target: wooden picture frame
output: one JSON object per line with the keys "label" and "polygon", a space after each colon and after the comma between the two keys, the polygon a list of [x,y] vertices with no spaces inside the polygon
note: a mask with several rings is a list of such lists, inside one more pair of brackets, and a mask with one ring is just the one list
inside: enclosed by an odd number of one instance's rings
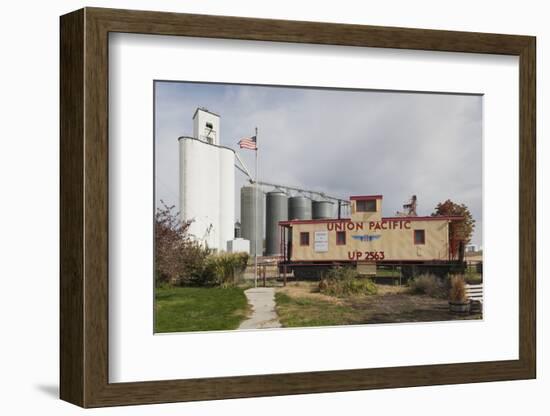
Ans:
{"label": "wooden picture frame", "polygon": [[[92,407],[312,393],[536,378],[536,262],[535,95],[535,37],[524,36],[275,20],[92,8],[86,8],[62,16],[60,22],[61,37],[60,52],[61,77],[60,106],[61,161],[60,324],[60,395],[62,399],[83,407]],[[519,359],[515,360],[348,370],[124,383],[109,383],[108,374],[108,59],[108,36],[110,32],[305,43],[492,54],[514,55],[519,57],[520,76],[519,107],[520,132],[519,151],[520,164],[519,209]]]}

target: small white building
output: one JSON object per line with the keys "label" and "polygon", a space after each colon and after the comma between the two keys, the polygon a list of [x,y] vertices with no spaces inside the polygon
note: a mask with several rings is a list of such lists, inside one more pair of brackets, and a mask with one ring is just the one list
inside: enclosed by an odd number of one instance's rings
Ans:
{"label": "small white building", "polygon": [[220,116],[203,108],[197,108],[193,117],[193,137],[185,136],[179,138],[179,189],[180,213],[182,221],[192,221],[189,231],[196,239],[207,244],[209,248],[221,251],[227,250],[228,242],[234,239],[235,201],[235,155],[234,150],[220,145]]}
{"label": "small white building", "polygon": [[246,239],[240,238],[236,238],[227,242],[227,251],[231,253],[240,253],[244,252],[245,253],[250,254],[250,241]]}

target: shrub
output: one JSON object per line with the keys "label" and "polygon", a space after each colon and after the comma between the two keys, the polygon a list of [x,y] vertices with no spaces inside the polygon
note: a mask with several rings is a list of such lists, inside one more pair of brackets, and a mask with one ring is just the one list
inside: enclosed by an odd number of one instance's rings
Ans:
{"label": "shrub", "polygon": [[446,297],[447,289],[444,280],[440,279],[432,274],[422,274],[415,278],[410,280],[408,284],[410,288],[413,293],[424,294],[433,297]]}
{"label": "shrub", "polygon": [[451,302],[466,302],[466,285],[465,281],[464,276],[460,275],[456,275],[452,277],[451,276],[450,285],[449,298]]}
{"label": "shrub", "polygon": [[202,286],[215,285],[224,287],[228,287],[237,283],[242,277],[247,266],[249,257],[247,253],[222,253],[224,254],[210,255],[206,260],[202,271],[195,283]]}
{"label": "shrub", "polygon": [[352,295],[373,295],[377,293],[377,286],[371,279],[363,277],[359,277],[358,273],[353,269],[348,267],[346,268],[335,268],[326,273],[319,283],[319,291],[324,294],[332,296],[340,297]]}
{"label": "shrub", "polygon": [[167,206],[161,201],[163,206],[157,209],[155,220],[155,279],[157,287],[172,286],[229,286],[235,284],[242,276],[247,266],[249,258],[248,253],[226,253],[215,255],[208,248],[190,237],[188,231],[191,222],[183,222],[179,220],[178,214],[174,212],[174,206]]}
{"label": "shrub", "polygon": [[234,255],[236,259],[236,265],[238,272],[242,275],[246,269],[248,265],[248,262],[250,257],[248,253],[244,252],[239,252],[241,253],[234,253]]}
{"label": "shrub", "polygon": [[325,277],[330,280],[348,280],[357,278],[359,276],[355,268],[348,267],[337,267],[331,269],[325,273]]}
{"label": "shrub", "polygon": [[157,286],[166,284],[173,285],[183,285],[192,284],[202,275],[206,258],[210,255],[210,251],[207,247],[203,246],[189,236],[188,231],[191,222],[183,222],[179,220],[178,214],[174,212],[174,206],[168,206],[161,201],[163,205],[161,208],[157,208],[155,219],[155,277]]}

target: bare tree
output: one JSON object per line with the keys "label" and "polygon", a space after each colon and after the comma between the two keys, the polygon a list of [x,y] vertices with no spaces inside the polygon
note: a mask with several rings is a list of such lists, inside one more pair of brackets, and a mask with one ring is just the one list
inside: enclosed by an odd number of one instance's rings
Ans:
{"label": "bare tree", "polygon": [[179,218],[179,214],[174,212],[175,206],[168,206],[161,200],[162,207],[158,208],[155,217],[155,271],[156,283],[168,283],[174,285],[180,285],[192,283],[200,277],[205,259],[208,255],[209,251],[207,247],[203,247],[200,243],[190,237],[188,233],[192,221],[182,222]]}

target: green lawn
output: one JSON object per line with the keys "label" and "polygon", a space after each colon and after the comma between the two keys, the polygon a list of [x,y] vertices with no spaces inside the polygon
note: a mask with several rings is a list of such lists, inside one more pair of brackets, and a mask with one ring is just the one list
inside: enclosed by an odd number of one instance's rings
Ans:
{"label": "green lawn", "polygon": [[357,315],[353,308],[321,300],[302,297],[291,297],[284,293],[279,292],[275,294],[276,305],[276,309],[283,327],[301,327],[341,325],[353,323],[357,319]]}
{"label": "green lawn", "polygon": [[249,306],[243,289],[234,287],[230,288],[216,288],[178,287],[172,288],[157,288],[155,298],[155,332],[176,332],[199,331],[226,330],[236,329],[247,316]]}

